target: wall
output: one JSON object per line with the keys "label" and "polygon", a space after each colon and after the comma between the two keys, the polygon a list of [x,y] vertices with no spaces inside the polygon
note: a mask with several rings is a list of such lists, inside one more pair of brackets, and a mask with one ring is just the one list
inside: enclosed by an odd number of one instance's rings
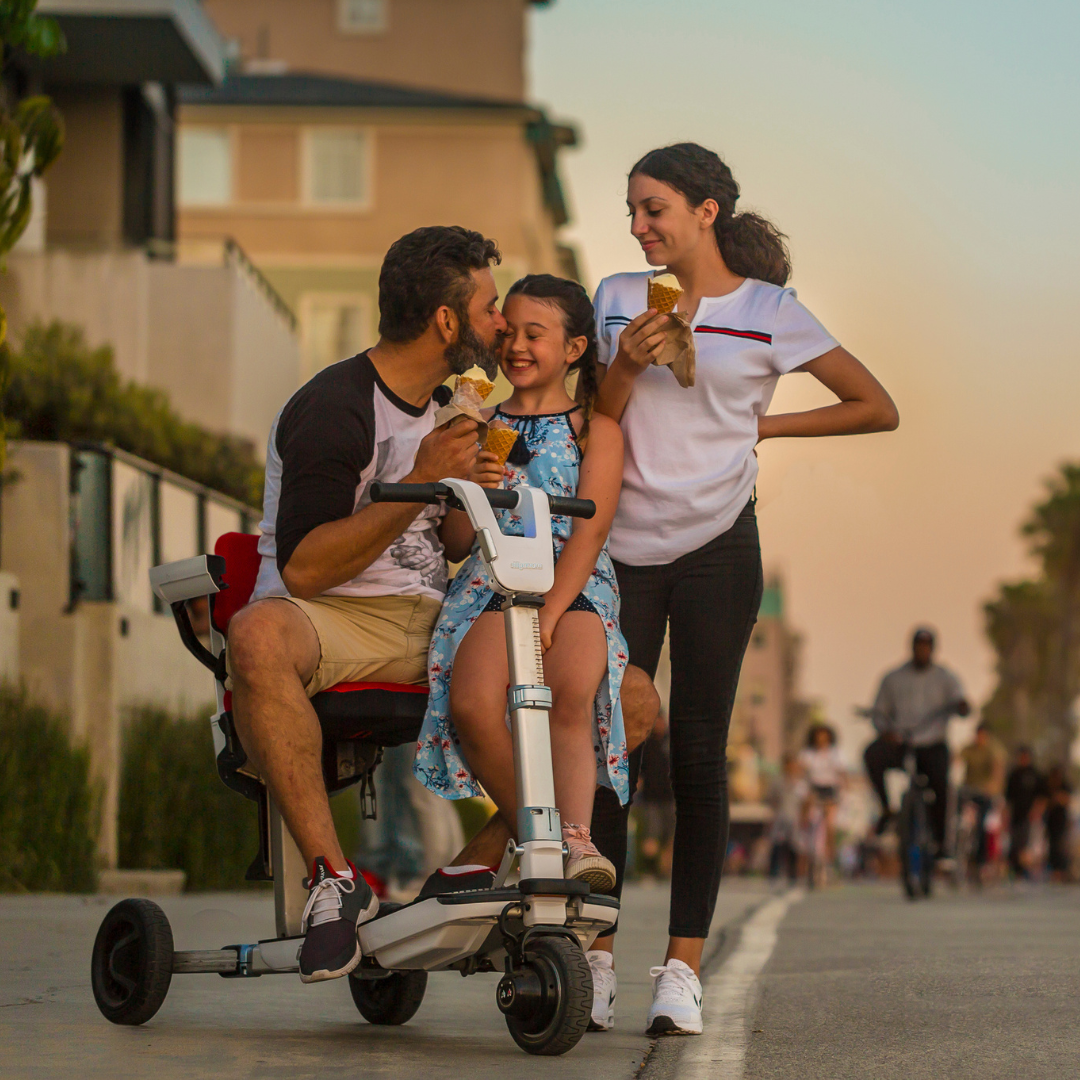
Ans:
{"label": "wall", "polygon": [[65,120],[65,148],[47,174],[48,193],[47,242],[65,244],[120,245],[123,232],[123,114],[120,88],[114,87],[80,87],[76,89],[50,88],[50,94]]}
{"label": "wall", "polygon": [[338,0],[204,0],[204,7],[225,37],[239,40],[242,59],[282,61],[292,70],[438,89],[461,94],[520,101],[525,91],[524,56],[527,0],[385,0],[389,27],[383,32],[364,34],[342,32],[337,25]]}
{"label": "wall", "polygon": [[140,250],[74,251],[60,249],[39,253],[11,253],[7,273],[0,277],[0,299],[16,339],[33,320],[60,319],[83,327],[89,345],[112,344],[117,369],[123,377],[164,390],[182,416],[207,428],[251,439],[261,455],[275,414],[300,383],[300,353],[298,337],[234,261],[214,266],[189,266],[149,259]]}

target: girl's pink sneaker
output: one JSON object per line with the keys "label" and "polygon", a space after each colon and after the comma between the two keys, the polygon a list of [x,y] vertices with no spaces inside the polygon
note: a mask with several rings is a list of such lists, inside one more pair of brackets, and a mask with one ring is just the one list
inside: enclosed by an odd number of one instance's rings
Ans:
{"label": "girl's pink sneaker", "polygon": [[615,888],[616,874],[614,865],[600,853],[591,840],[590,829],[585,826],[566,823],[562,825],[563,839],[568,849],[565,864],[566,878],[585,881],[593,893],[609,893]]}

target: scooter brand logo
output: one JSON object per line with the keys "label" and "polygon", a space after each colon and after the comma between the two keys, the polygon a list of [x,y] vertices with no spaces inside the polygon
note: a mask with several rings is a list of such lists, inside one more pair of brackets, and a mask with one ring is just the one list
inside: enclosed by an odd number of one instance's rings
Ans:
{"label": "scooter brand logo", "polygon": [[541,564],[537,563],[529,562],[512,561],[510,566],[514,569],[523,570],[538,570],[542,568]]}

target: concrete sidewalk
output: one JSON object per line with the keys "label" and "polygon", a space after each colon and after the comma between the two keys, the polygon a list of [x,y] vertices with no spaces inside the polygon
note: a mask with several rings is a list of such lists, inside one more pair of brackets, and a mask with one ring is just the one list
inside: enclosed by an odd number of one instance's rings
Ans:
{"label": "concrete sidewalk", "polygon": [[[662,962],[666,937],[668,888],[636,885],[626,888],[617,961],[620,980],[615,1031],[588,1035],[563,1058],[527,1058],[512,1041],[493,999],[498,975],[432,974],[419,1014],[403,1028],[369,1026],[357,1013],[344,980],[304,987],[294,975],[227,981],[212,975],[175,976],[167,1000],[155,1018],[139,1029],[111,1026],[98,1012],[89,987],[90,954],[100,920],[117,897],[0,896],[0,1074],[7,1080],[53,1077],[119,1080],[129,1077],[305,1078],[367,1077],[424,1078],[448,1068],[473,1080],[504,1079],[508,1069],[528,1068],[528,1076],[588,1077],[592,1080],[629,1080],[639,1068],[651,1044],[642,1032],[650,997],[649,965]],[[176,949],[211,948],[273,935],[273,898],[268,894],[193,894],[159,900],[172,924]],[[722,885],[713,932],[759,903],[768,892],[762,882],[733,880]]]}

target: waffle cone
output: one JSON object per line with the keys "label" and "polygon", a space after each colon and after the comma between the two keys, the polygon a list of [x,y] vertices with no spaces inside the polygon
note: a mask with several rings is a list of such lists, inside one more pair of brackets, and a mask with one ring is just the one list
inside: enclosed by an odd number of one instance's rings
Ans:
{"label": "waffle cone", "polygon": [[514,429],[501,427],[490,427],[483,448],[486,451],[496,454],[499,460],[500,466],[504,466],[511,450],[518,436],[518,432]]}
{"label": "waffle cone", "polygon": [[494,383],[487,381],[482,381],[470,378],[459,377],[456,386],[456,390],[466,385],[473,387],[479,395],[482,401],[486,399],[494,389]]}
{"label": "waffle cone", "polygon": [[648,281],[648,307],[655,309],[659,314],[669,314],[674,310],[679,297],[682,293],[682,289],[674,289],[658,284],[653,280]]}

